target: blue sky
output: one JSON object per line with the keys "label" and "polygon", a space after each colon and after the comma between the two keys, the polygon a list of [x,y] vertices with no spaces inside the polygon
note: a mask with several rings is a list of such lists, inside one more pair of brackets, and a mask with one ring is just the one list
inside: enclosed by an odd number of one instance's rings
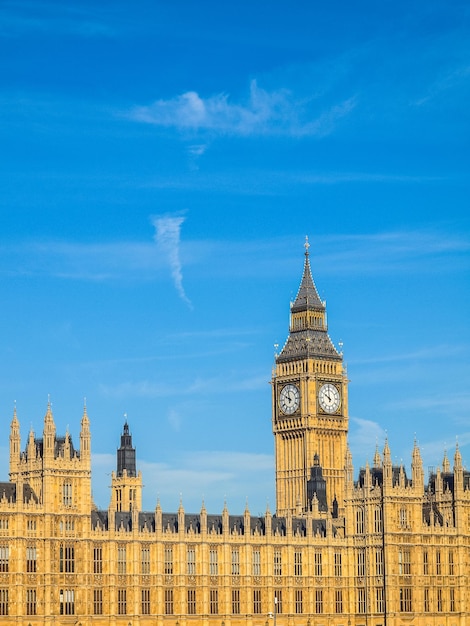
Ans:
{"label": "blue sky", "polygon": [[159,497],[164,510],[176,510],[181,497],[187,511],[198,512],[203,498],[209,511],[220,512],[226,499],[230,512],[241,513],[247,501],[254,515],[275,504],[270,385],[274,347],[287,339],[290,303],[301,280],[305,236],[309,234],[312,270],[320,295],[327,300],[330,335],[335,344],[342,342],[350,380],[350,441],[356,473],[388,436],[393,459],[408,466],[415,436],[421,447],[425,467],[440,465],[445,448],[452,456],[458,439],[464,462],[470,467],[470,299],[469,136],[470,66],[469,5],[463,2],[216,2],[5,2],[0,5],[0,287],[2,295],[0,335],[0,418],[4,426],[0,450],[2,478],[8,474],[8,430],[16,401],[23,446],[30,428],[40,437],[49,393],[59,434],[69,429],[77,445],[84,398],[91,418],[94,497],[100,509],[108,506],[108,486],[126,413],[143,475],[145,508],[152,509]]}

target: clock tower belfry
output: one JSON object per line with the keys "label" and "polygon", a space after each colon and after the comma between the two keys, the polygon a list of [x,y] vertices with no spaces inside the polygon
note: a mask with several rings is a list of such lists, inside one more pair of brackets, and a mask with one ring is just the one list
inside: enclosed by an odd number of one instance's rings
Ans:
{"label": "clock tower belfry", "polygon": [[291,303],[289,336],[284,346],[275,359],[272,381],[272,419],[275,444],[276,510],[278,515],[305,513],[311,506],[309,495],[313,486],[308,484],[314,467],[321,467],[322,475],[326,485],[326,497],[323,492],[323,510],[341,511],[343,507],[348,424],[348,382],[342,355],[334,346],[328,334],[326,310],[326,303],[320,299],[311,272],[309,256],[308,237],[305,244],[305,258],[303,274],[295,300]]}

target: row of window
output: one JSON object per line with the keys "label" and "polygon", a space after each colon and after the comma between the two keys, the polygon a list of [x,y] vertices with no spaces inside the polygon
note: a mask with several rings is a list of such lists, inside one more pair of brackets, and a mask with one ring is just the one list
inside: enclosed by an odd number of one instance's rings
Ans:
{"label": "row of window", "polygon": [[[75,530],[75,520],[70,516],[60,520],[59,524],[59,528],[60,532],[71,532]],[[36,534],[37,530],[37,521],[34,517],[27,520],[26,527],[28,534]],[[5,531],[9,529],[9,522],[8,518],[0,518],[0,531]]]}
{"label": "row of window", "polygon": [[[59,547],[59,572],[75,573],[75,549],[73,544],[62,543]],[[435,569],[431,567],[428,550],[424,550],[423,555],[423,575],[434,573],[441,576],[444,572],[441,551],[437,550],[435,554]],[[411,550],[398,550],[398,575],[412,575]],[[38,554],[36,546],[30,544],[26,549],[26,571],[33,574],[37,571]],[[117,547],[117,574],[127,574],[127,546],[123,544]],[[164,574],[171,576],[174,572],[173,547],[169,545],[164,549]],[[151,574],[151,568],[150,547],[141,547],[141,574]],[[99,574],[103,573],[103,550],[100,545],[93,548],[93,555],[94,573]],[[363,578],[366,574],[366,550],[361,550],[356,553],[356,575]],[[196,575],[196,549],[190,546],[187,550],[187,575]],[[218,551],[210,548],[209,555],[209,574],[216,577],[219,573]],[[259,549],[254,549],[252,553],[252,576],[261,576],[261,553]],[[9,546],[0,546],[0,572],[9,572]],[[273,574],[280,577],[283,572],[281,550],[275,550],[273,561]],[[234,549],[231,556],[231,575],[240,575],[240,552]],[[323,566],[322,553],[318,551],[314,553],[314,576],[323,576]],[[375,576],[383,576],[383,552],[378,548],[375,552]],[[294,551],[294,575],[301,576],[303,572],[302,552]],[[334,576],[342,576],[342,555],[337,551],[334,555]],[[447,572],[450,576],[455,574],[454,552],[450,550],[447,554]]]}
{"label": "row of window", "polygon": [[[69,589],[65,590],[61,589],[59,594],[60,602],[59,609],[61,615],[75,615],[75,591]],[[26,589],[26,615],[37,615],[37,604],[36,589]],[[119,615],[127,615],[127,589],[116,589],[117,611]],[[197,615],[197,591],[194,587],[187,590],[187,615]],[[164,589],[164,611],[166,615],[174,615],[174,589]],[[103,589],[94,589],[93,594],[93,614],[98,615],[103,615]],[[209,589],[209,613],[215,615],[219,613],[219,589]],[[141,589],[141,615],[149,615],[151,607],[150,600],[150,588]],[[9,615],[9,590],[0,588],[0,616]],[[240,589],[233,589],[231,593],[231,602],[232,614],[237,615],[241,613]],[[254,614],[262,614],[262,589],[254,589],[252,610]],[[295,613],[303,613],[303,590],[295,590]],[[316,590],[315,608],[317,613],[323,613],[323,590]],[[276,612],[280,614],[283,612],[282,592],[280,588],[276,593]],[[342,613],[342,590],[337,590],[336,595],[336,603],[337,613]]]}
{"label": "row of window", "polygon": [[[164,574],[170,575],[174,573],[173,546],[166,546],[164,552]],[[218,549],[209,549],[209,575],[214,576],[219,575]],[[187,575],[196,575],[196,549],[190,546],[187,550]],[[141,574],[150,574],[150,547],[142,547],[141,552]],[[260,549],[253,549],[252,554],[252,576],[261,576],[261,553]],[[233,549],[231,555],[231,575],[240,575],[240,553],[238,549]],[[121,545],[118,549],[118,573],[126,574],[126,545]],[[283,572],[281,551],[275,549],[273,559],[273,574],[280,577]],[[102,573],[102,548],[99,546],[94,548],[94,573]],[[296,551],[294,555],[294,575],[302,576],[302,552]],[[316,576],[321,576],[323,571],[321,552],[315,552],[314,561],[314,571]],[[341,553],[335,553],[335,576],[342,576],[342,564]]]}
{"label": "row of window", "polygon": [[[362,507],[356,510],[356,534],[363,534],[366,532],[365,519],[365,511]],[[374,507],[374,533],[383,533],[383,519],[382,506]]]}
{"label": "row of window", "polygon": [[[423,588],[423,608],[425,613],[451,611],[456,612],[456,596],[453,586],[447,590],[439,588]],[[59,610],[61,615],[75,615],[75,593],[73,589],[61,589],[59,595]],[[409,613],[413,611],[413,594],[411,585],[400,588],[399,599],[399,611]],[[186,611],[189,616],[198,614],[198,590],[190,587],[187,591]],[[26,589],[26,615],[37,615],[37,604],[36,589]],[[252,613],[257,614],[263,613],[263,589],[252,589]],[[127,589],[116,589],[117,612],[121,615],[127,614]],[[94,589],[93,594],[93,614],[102,615],[104,610],[103,597],[103,589]],[[164,589],[164,614],[174,615],[174,589]],[[209,612],[213,615],[219,614],[219,589],[209,589]],[[372,610],[377,613],[383,613],[385,608],[383,587],[376,587],[374,597],[375,605]],[[150,588],[141,589],[141,613],[148,616],[151,612]],[[0,616],[9,615],[9,589],[0,588]],[[241,612],[240,589],[231,589],[231,613],[238,616]],[[357,593],[357,612],[364,615],[367,611],[366,588],[358,588]],[[304,595],[302,589],[295,589],[294,594],[294,612],[301,615],[304,611]],[[313,608],[315,613],[324,614],[324,591],[316,588]],[[334,592],[334,609],[337,614],[343,613],[343,591],[337,588]],[[284,610],[282,589],[276,589],[275,594],[275,609],[277,614],[282,614]]]}
{"label": "row of window", "polygon": [[[60,589],[59,596],[59,607],[60,615],[75,615],[75,591],[70,589]],[[25,591],[25,603],[26,615],[30,616],[34,616],[38,614],[37,597],[37,590],[34,588],[27,588]],[[4,588],[0,588],[0,616],[4,616],[9,615],[9,590]]]}
{"label": "row of window", "polygon": [[[383,533],[383,513],[382,506],[376,506],[373,511],[373,533]],[[356,534],[363,534],[367,532],[365,516],[365,509],[361,507],[356,510]],[[402,528],[408,528],[410,519],[409,513],[406,507],[399,508],[397,523]]]}

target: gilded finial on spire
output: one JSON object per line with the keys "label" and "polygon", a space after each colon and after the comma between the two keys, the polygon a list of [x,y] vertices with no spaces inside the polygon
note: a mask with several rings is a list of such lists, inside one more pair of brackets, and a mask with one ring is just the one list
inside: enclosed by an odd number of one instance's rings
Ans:
{"label": "gilded finial on spire", "polygon": [[305,240],[305,245],[304,243],[305,251],[305,255],[307,256],[309,255],[309,251],[310,245],[308,239],[308,235],[306,235]]}

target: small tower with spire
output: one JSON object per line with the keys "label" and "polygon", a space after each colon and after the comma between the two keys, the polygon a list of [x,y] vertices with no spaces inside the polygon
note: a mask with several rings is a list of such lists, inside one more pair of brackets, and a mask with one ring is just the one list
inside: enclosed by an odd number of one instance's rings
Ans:
{"label": "small tower with spire", "polygon": [[112,473],[111,497],[110,508],[111,512],[139,512],[142,508],[142,477],[141,472],[136,472],[136,451],[132,444],[132,437],[126,418],[121,436],[121,444],[117,451],[117,471]]}
{"label": "small tower with spire", "polygon": [[51,403],[50,398],[48,398],[47,409],[44,418],[43,443],[44,459],[53,459],[55,454],[56,429],[53,417],[52,411],[52,407]]}
{"label": "small tower with spire", "polygon": [[412,481],[413,487],[418,493],[422,493],[424,489],[424,473],[422,460],[420,450],[415,438],[412,454]]}
{"label": "small tower with spire", "polygon": [[15,405],[12,420],[10,426],[10,480],[15,483],[18,473],[18,466],[20,462],[20,448],[21,444],[20,433],[20,425],[17,416],[16,403]]}

